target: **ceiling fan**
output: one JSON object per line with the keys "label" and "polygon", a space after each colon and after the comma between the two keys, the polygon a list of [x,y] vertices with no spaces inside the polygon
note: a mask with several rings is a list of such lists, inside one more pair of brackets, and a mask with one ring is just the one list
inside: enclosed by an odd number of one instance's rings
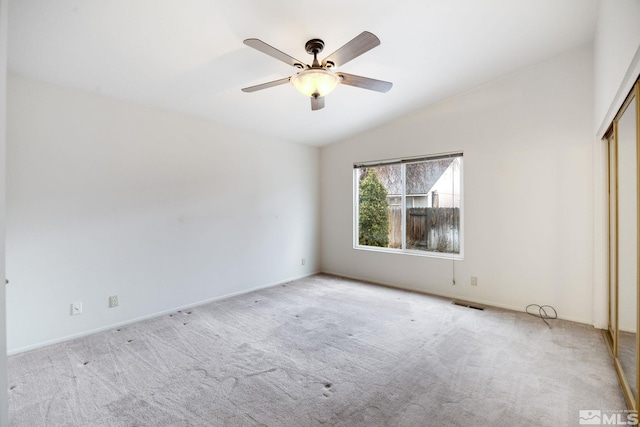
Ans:
{"label": "ceiling fan", "polygon": [[253,92],[291,82],[302,94],[311,97],[311,109],[315,111],[321,109],[325,106],[324,96],[331,93],[339,83],[384,93],[391,89],[393,83],[341,72],[334,72],[333,69],[341,66],[379,45],[380,41],[374,34],[364,31],[320,62],[316,56],[324,50],[324,42],[319,39],[309,40],[305,45],[306,52],[313,56],[312,66],[304,63],[258,39],[252,38],[244,40],[244,44],[286,63],[300,70],[297,74],[289,77],[249,87],[243,88],[242,92]]}

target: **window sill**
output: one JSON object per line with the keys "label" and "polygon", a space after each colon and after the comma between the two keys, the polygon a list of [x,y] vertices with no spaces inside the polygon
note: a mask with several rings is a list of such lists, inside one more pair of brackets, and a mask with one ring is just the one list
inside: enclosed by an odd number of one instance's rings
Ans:
{"label": "window sill", "polygon": [[408,255],[422,257],[442,259],[449,260],[455,260],[460,261],[464,260],[464,254],[451,254],[436,252],[432,252],[413,250],[406,249],[404,250],[400,249],[382,248],[376,247],[355,245],[353,248],[356,250],[387,253],[399,255]]}

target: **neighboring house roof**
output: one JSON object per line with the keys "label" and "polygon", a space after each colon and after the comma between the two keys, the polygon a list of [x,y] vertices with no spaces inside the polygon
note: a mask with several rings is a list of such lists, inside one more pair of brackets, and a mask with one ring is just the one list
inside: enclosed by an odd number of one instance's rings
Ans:
{"label": "neighboring house roof", "polygon": [[[430,191],[454,160],[449,158],[424,162],[412,163],[406,164],[407,185],[406,190],[406,195],[426,194]],[[401,195],[402,191],[401,174],[401,169],[399,164],[394,165],[378,166],[375,169],[378,177],[385,187],[389,195]]]}

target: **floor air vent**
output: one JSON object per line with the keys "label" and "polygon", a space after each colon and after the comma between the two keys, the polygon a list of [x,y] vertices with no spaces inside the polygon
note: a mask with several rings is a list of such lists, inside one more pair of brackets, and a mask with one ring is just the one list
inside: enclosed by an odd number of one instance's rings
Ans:
{"label": "floor air vent", "polygon": [[459,306],[470,308],[483,311],[484,309],[483,307],[477,306],[467,302],[459,301],[453,301],[452,303]]}

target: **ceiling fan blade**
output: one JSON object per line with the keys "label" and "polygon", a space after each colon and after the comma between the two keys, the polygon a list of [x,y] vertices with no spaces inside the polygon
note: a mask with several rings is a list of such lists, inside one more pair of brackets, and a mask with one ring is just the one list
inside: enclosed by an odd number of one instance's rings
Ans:
{"label": "ceiling fan blade", "polygon": [[294,58],[283,52],[258,39],[254,38],[244,40],[244,44],[270,56],[286,63],[297,68],[303,69],[305,66],[304,62]]}
{"label": "ceiling fan blade", "polygon": [[325,102],[324,97],[311,97],[311,105],[312,111],[315,111],[324,108],[325,104]]}
{"label": "ceiling fan blade", "polygon": [[290,78],[291,77],[289,77],[281,79],[261,84],[249,87],[243,88],[242,89],[243,92],[253,92],[284,84],[289,82]]}
{"label": "ceiling fan blade", "polygon": [[360,34],[333,53],[325,58],[322,62],[322,67],[326,66],[330,61],[334,67],[339,67],[377,46],[380,45],[380,41],[377,36],[367,31],[365,31]]}
{"label": "ceiling fan blade", "polygon": [[340,72],[335,74],[341,77],[341,83],[347,85],[358,87],[384,93],[389,91],[392,87],[393,83],[360,76]]}

